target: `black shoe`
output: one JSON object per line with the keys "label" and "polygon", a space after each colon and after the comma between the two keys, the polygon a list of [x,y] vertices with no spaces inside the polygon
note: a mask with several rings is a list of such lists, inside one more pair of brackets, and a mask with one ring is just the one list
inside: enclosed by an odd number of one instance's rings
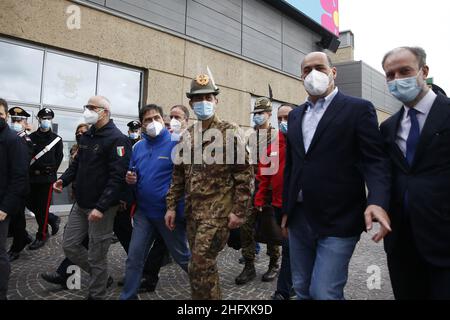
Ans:
{"label": "black shoe", "polygon": [[144,278],[141,282],[139,290],[139,293],[150,292],[154,292],[156,289],[157,284],[159,279],[155,280],[157,281],[152,281],[145,279]]}
{"label": "black shoe", "polygon": [[[239,264],[245,264],[245,260],[246,261],[244,257],[242,255],[239,259]],[[257,255],[256,253],[255,258],[255,259],[253,260],[258,261],[258,253]]]}
{"label": "black shoe", "polygon": [[26,233],[25,246],[33,242],[34,240],[30,235],[28,232]]}
{"label": "black shoe", "polygon": [[9,262],[12,262],[16,260],[20,257],[20,253],[18,252],[9,251],[8,254]]}
{"label": "black shoe", "polygon": [[30,250],[36,250],[44,246],[46,242],[46,240],[41,240],[35,239],[33,243],[27,248]]}
{"label": "black shoe", "polygon": [[166,253],[163,258],[163,259],[161,263],[161,267],[163,267],[169,265],[173,263],[173,260],[171,256],[169,255],[171,254]]}
{"label": "black shoe", "polygon": [[118,241],[119,243],[119,241],[118,237],[114,234],[112,238],[111,239],[111,244],[116,244]]}
{"label": "black shoe", "polygon": [[256,272],[255,268],[254,263],[253,261],[247,261],[243,270],[238,276],[235,280],[235,283],[238,285],[242,285],[247,283],[254,279],[256,276]]}
{"label": "black shoe", "polygon": [[110,276],[109,275],[107,282],[107,288],[109,288],[113,285],[114,281],[114,279]]}
{"label": "black shoe", "polygon": [[125,283],[125,278],[121,278],[123,279],[117,281],[117,285],[120,287],[123,287]]}
{"label": "black shoe", "polygon": [[276,263],[275,265],[270,265],[268,270],[262,277],[262,281],[265,282],[270,282],[274,280],[278,275],[279,271],[279,267]]}
{"label": "black shoe", "polygon": [[58,217],[57,218],[54,223],[51,223],[50,225],[52,230],[51,235],[53,236],[57,234],[59,230],[61,219],[62,218]]}
{"label": "black shoe", "polygon": [[290,300],[288,299],[280,293],[279,292],[275,292],[271,297],[271,300]]}
{"label": "black shoe", "polygon": [[61,276],[59,273],[55,272],[49,272],[41,274],[41,278],[50,283],[60,285],[65,288],[67,288],[67,279]]}

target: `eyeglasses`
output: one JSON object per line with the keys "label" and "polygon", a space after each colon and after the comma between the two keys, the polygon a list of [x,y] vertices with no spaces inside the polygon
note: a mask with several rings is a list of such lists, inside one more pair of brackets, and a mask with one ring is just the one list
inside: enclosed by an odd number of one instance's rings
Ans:
{"label": "eyeglasses", "polygon": [[103,108],[98,106],[92,105],[88,105],[90,104],[83,106],[84,111],[85,110],[87,109],[93,111],[97,109],[105,109]]}

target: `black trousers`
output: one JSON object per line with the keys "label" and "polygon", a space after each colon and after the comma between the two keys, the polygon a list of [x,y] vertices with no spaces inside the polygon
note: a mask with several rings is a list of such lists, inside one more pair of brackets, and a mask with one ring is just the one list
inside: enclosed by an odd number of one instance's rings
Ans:
{"label": "black trousers", "polygon": [[22,204],[19,208],[16,214],[12,215],[9,227],[9,233],[13,240],[10,249],[11,252],[19,253],[25,248],[29,235],[26,229],[25,208],[25,204]]}
{"label": "black trousers", "polygon": [[10,271],[10,267],[9,258],[6,249],[6,243],[8,232],[8,227],[10,220],[9,215],[5,220],[0,222],[0,300],[6,300],[7,296],[8,286]]}
{"label": "black trousers", "polygon": [[38,230],[36,234],[36,239],[41,240],[47,240],[48,236],[48,224],[53,225],[56,221],[58,217],[48,211],[51,203],[52,195],[52,183],[32,183],[30,186],[30,194],[27,201],[26,205],[35,215],[36,220],[38,224]]}
{"label": "black trousers", "polygon": [[404,227],[401,234],[400,244],[390,253],[387,256],[388,267],[395,298],[398,300],[450,300],[450,268],[442,268],[431,265],[422,258],[417,249],[410,227]]}

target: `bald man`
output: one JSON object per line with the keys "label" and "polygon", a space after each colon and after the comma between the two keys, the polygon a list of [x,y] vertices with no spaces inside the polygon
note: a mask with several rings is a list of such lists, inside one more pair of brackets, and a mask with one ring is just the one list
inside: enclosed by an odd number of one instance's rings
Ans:
{"label": "bald man", "polygon": [[[342,94],[334,83],[337,73],[328,56],[321,52],[313,52],[305,57],[301,66],[304,86],[308,94],[307,102],[291,112],[288,117],[286,160],[283,194],[283,213],[287,215],[287,224],[289,236],[291,266],[293,285],[298,299],[337,300],[344,299],[344,288],[347,281],[349,263],[356,245],[362,232],[372,228],[372,221],[376,219],[381,223],[380,231],[374,235],[374,241],[379,241],[390,231],[389,220],[386,212],[389,203],[390,179],[388,157],[384,154],[382,137],[379,131],[375,108],[370,102]],[[366,184],[369,192],[366,197]]]}
{"label": "bald man", "polygon": [[[66,257],[90,274],[89,291],[88,300],[100,300],[105,298],[108,277],[107,266],[107,255],[113,232],[113,225],[118,206],[121,192],[125,186],[125,177],[129,164],[131,152],[131,144],[127,136],[123,135],[111,119],[111,105],[107,98],[100,96],[96,96],[89,99],[88,104],[84,106],[84,114],[85,122],[93,126],[81,137],[78,154],[70,166],[53,187],[56,192],[61,192],[62,188],[76,180],[75,197],[76,201],[71,211],[64,235],[63,246]],[[85,248],[82,244],[85,235],[89,235],[89,249]]]}

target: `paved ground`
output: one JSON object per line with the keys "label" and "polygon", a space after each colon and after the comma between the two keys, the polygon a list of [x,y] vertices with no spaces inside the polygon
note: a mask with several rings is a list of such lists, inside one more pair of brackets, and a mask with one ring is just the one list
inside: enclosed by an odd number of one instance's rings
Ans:
{"label": "paved ground", "polygon": [[[13,300],[38,300],[85,299],[88,274],[82,273],[82,290],[63,290],[58,286],[46,283],[39,274],[46,271],[55,270],[58,264],[63,258],[63,253],[61,248],[62,232],[57,235],[50,238],[46,246],[37,251],[24,250],[20,258],[12,263],[12,271],[9,286],[8,299]],[[346,289],[346,298],[350,300],[368,300],[393,299],[385,257],[381,244],[374,244],[370,239],[370,235],[364,235],[359,243],[351,262],[349,280]],[[237,287],[234,283],[234,279],[241,271],[242,265],[238,264],[239,252],[228,247],[219,255],[219,267],[224,299],[243,300],[268,300],[275,289],[276,283],[264,283],[259,280],[266,270],[268,263],[268,258],[265,254],[265,247],[263,246],[257,262],[257,272],[258,278],[246,285]],[[159,300],[165,300],[169,299],[178,300],[190,298],[190,293],[187,275],[175,264],[170,264],[161,270],[159,283],[156,292],[141,294],[140,299]],[[126,255],[119,243],[115,243],[111,247],[109,254],[109,263],[110,272],[115,280],[122,279]],[[371,265],[376,271],[380,271],[381,285],[379,289],[368,290],[367,281],[372,274],[366,273]],[[120,293],[120,289],[115,282],[108,292],[108,299],[117,299]],[[36,231],[36,225],[34,220],[27,219],[28,231]],[[62,217],[61,228],[68,218]]]}

